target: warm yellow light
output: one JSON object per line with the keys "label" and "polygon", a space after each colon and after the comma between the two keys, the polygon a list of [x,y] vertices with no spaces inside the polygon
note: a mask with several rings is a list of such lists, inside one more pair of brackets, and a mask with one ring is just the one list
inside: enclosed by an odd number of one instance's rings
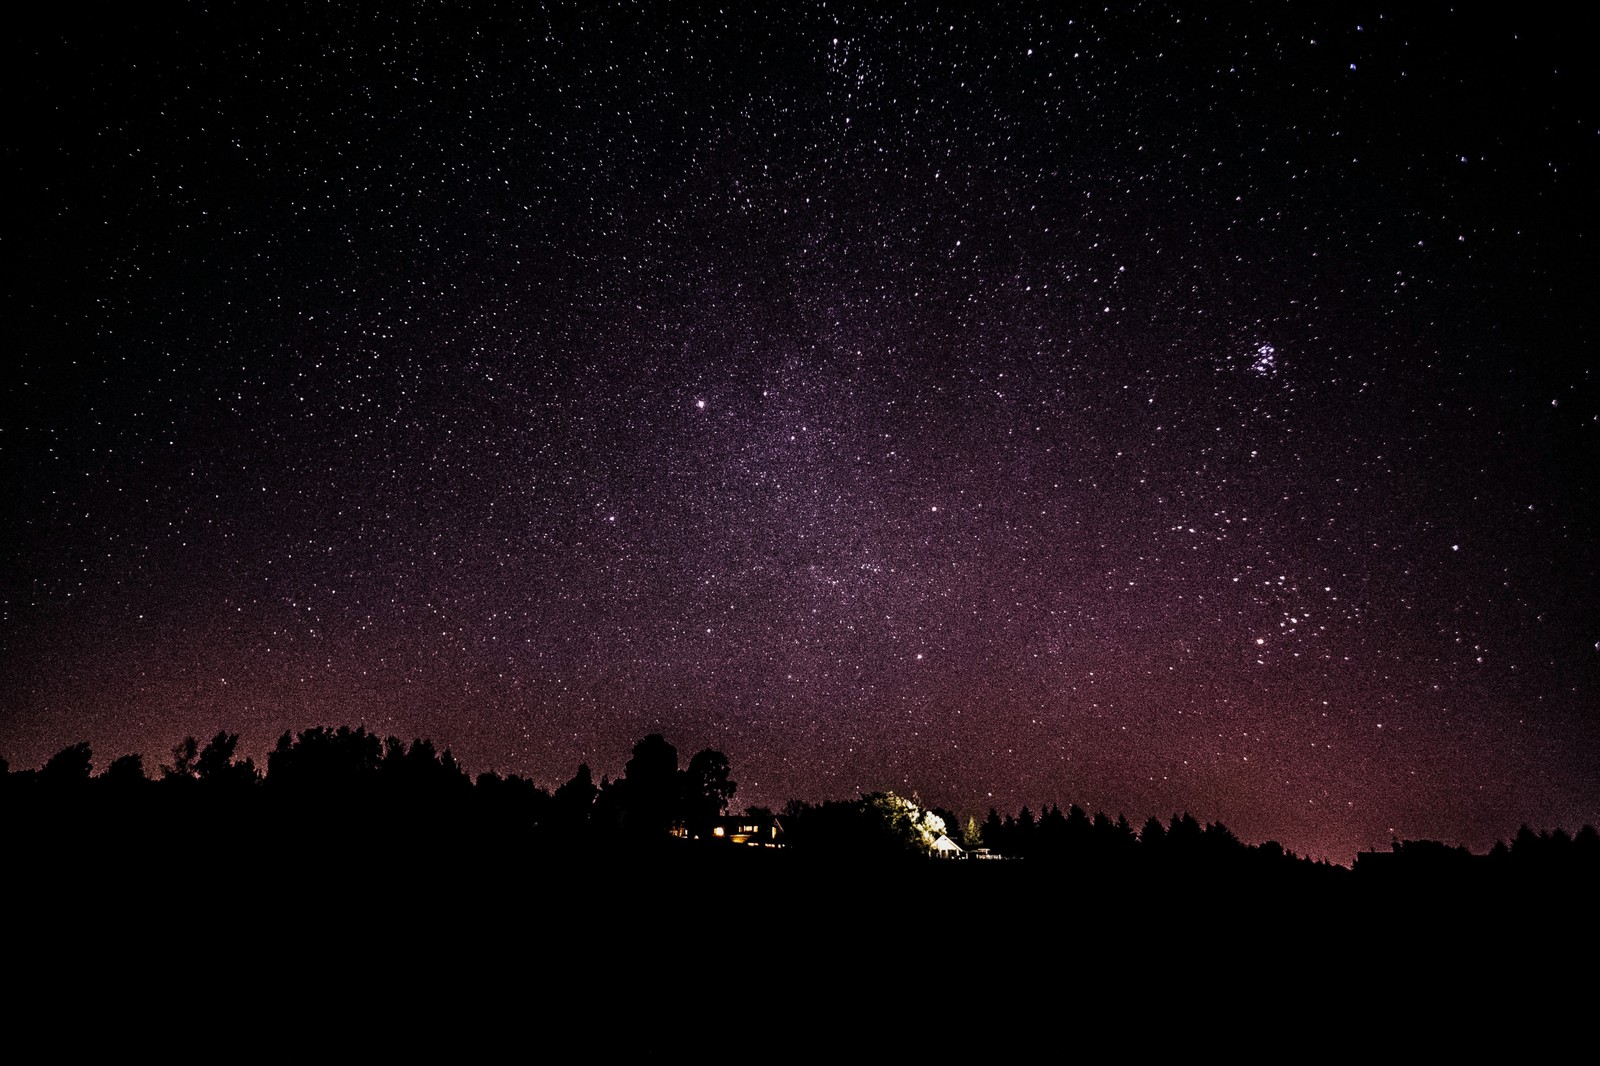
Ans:
{"label": "warm yellow light", "polygon": [[725,835],[725,831],[723,827],[719,826],[714,828],[713,832],[715,836],[719,837],[723,837]]}

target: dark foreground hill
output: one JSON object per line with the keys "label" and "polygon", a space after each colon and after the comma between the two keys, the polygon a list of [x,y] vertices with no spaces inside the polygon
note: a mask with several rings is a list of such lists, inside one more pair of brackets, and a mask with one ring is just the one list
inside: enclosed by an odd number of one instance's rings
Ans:
{"label": "dark foreground hill", "polygon": [[1314,882],[1250,882],[1199,871],[1170,870],[1153,879],[1048,868],[1023,862],[822,863],[774,852],[657,848],[627,853],[493,850],[471,840],[436,840],[410,851],[374,854],[315,845],[284,846],[270,859],[253,850],[188,848],[104,857],[55,854],[8,867],[8,965],[28,978],[10,1002],[16,1025],[125,1037],[173,1026],[186,1043],[212,1032],[221,1047],[461,1053],[525,1044],[529,1057],[680,1059],[686,1048],[720,1048],[750,1061],[813,1061],[823,1055],[881,1053],[942,1061],[1032,1048],[1029,1058],[1095,1046],[1104,1055],[1258,1051],[1329,1041],[1475,1042],[1523,1019],[1573,1017],[1595,955],[1589,900],[1558,892],[1366,890],[1347,870]]}

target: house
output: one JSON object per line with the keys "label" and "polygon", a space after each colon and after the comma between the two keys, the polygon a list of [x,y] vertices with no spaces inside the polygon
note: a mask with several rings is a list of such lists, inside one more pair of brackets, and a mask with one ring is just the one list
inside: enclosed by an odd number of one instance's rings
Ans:
{"label": "house", "polygon": [[940,834],[931,846],[931,853],[934,858],[943,859],[961,859],[965,857],[962,848],[944,834]]}
{"label": "house", "polygon": [[774,847],[783,847],[783,832],[781,820],[778,816],[769,813],[757,814],[748,814],[737,816],[723,816],[712,820],[709,839],[747,846]]}

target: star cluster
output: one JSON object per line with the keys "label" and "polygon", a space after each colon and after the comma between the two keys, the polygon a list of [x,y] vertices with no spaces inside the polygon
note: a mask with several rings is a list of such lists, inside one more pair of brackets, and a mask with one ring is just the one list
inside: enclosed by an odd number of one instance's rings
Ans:
{"label": "star cluster", "polygon": [[0,609],[0,749],[17,768],[87,738],[101,761],[227,727],[260,754],[282,730],[340,721],[450,746],[466,765],[560,783],[582,759],[615,773],[644,733],[729,753],[743,805],[893,788],[968,814],[1058,801],[1140,816],[1181,811],[1338,861],[1400,835],[1485,845],[1517,828],[1600,822],[1595,206],[1600,95],[1577,28],[1549,11],[1473,13],[1428,7],[1005,4],[999,12],[810,2],[720,12],[660,4],[181,5],[164,14],[44,15],[5,46],[18,126],[6,153],[11,366],[0,443],[9,496]]}

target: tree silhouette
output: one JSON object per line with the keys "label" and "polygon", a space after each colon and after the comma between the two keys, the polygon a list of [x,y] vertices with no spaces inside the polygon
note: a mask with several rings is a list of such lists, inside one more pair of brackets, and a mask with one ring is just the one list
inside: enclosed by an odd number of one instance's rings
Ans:
{"label": "tree silhouette", "polygon": [[174,761],[169,765],[164,763],[161,767],[162,779],[166,781],[190,781],[195,777],[194,765],[198,751],[198,743],[193,736],[187,736],[170,750]]}
{"label": "tree silhouette", "polygon": [[195,777],[202,783],[213,788],[236,788],[255,784],[260,780],[252,760],[235,761],[234,756],[239,736],[220,731],[200,753],[194,762]]}
{"label": "tree silhouette", "polygon": [[531,781],[514,774],[503,776],[486,770],[477,777],[473,790],[474,819],[480,832],[492,846],[503,846],[533,831],[547,815],[552,796]]}
{"label": "tree silhouette", "polygon": [[991,807],[981,828],[980,837],[984,846],[998,853],[1004,852],[1005,842],[1005,825],[996,809]]}
{"label": "tree silhouette", "polygon": [[119,788],[137,787],[146,784],[148,780],[144,772],[142,756],[138,754],[128,754],[115,759],[99,779],[114,787]]}
{"label": "tree silhouette", "polygon": [[1182,862],[1192,861],[1200,852],[1203,835],[1203,830],[1195,818],[1186,812],[1182,815],[1173,815],[1166,834],[1166,853]]}
{"label": "tree silhouette", "polygon": [[1573,847],[1575,855],[1583,862],[1589,864],[1600,863],[1600,834],[1592,824],[1584,824],[1574,838]]}
{"label": "tree silhouette", "polygon": [[593,782],[590,769],[587,764],[580,764],[573,778],[557,788],[553,796],[551,816],[552,823],[551,827],[559,836],[574,837],[587,831],[594,802],[599,790]]}
{"label": "tree silhouette", "polygon": [[711,823],[727,810],[730,801],[736,790],[736,782],[729,779],[730,768],[727,757],[720,751],[705,749],[693,756],[683,774],[682,788],[683,816],[691,835],[702,837],[709,835]]}
{"label": "tree silhouette", "polygon": [[285,731],[268,757],[267,782],[273,787],[348,793],[375,783],[381,762],[382,747],[376,735],[368,733],[363,725],[353,730],[346,726],[333,729],[319,726],[301,732],[297,739]]}
{"label": "tree silhouette", "polygon": [[1201,832],[1193,857],[1211,871],[1237,871],[1241,866],[1248,849],[1221,821],[1206,824]]}
{"label": "tree silhouette", "polygon": [[650,734],[635,744],[623,778],[615,784],[622,827],[627,834],[637,839],[665,835],[681,817],[680,788],[677,750],[660,734]]}
{"label": "tree silhouette", "polygon": [[40,781],[51,788],[76,786],[89,781],[92,769],[92,752],[88,742],[79,742],[64,749],[49,759],[40,772]]}
{"label": "tree silhouette", "polygon": [[1058,805],[1050,805],[1043,808],[1034,831],[1033,856],[1048,861],[1057,862],[1065,860],[1073,846],[1067,818],[1060,810]]}

